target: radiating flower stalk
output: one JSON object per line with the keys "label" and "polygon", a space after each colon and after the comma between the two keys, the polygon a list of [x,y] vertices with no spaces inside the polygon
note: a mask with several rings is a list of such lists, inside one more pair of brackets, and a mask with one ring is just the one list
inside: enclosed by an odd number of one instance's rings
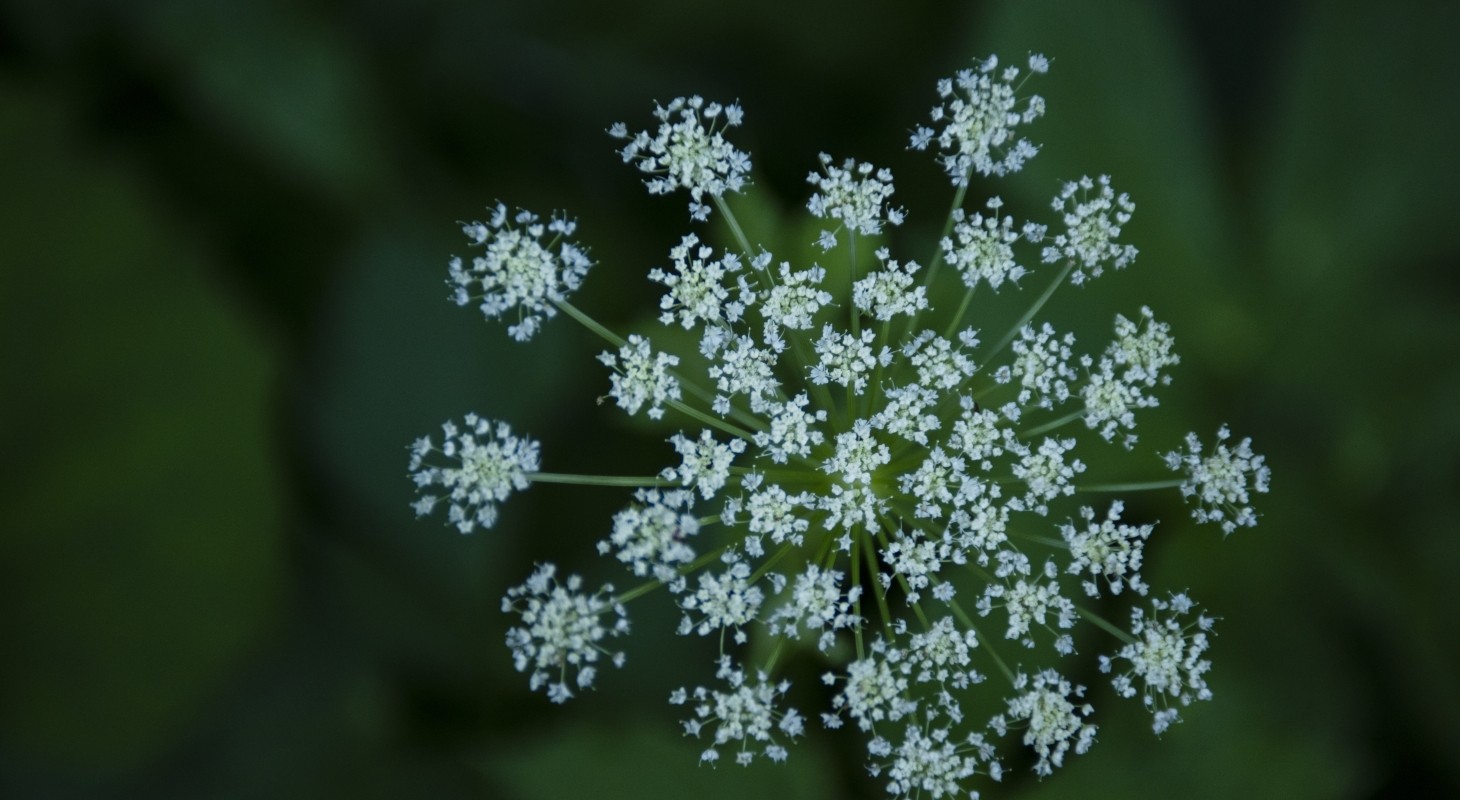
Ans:
{"label": "radiating flower stalk", "polygon": [[[1179,708],[1211,696],[1205,681],[1211,619],[1184,592],[1154,594],[1141,574],[1143,552],[1156,526],[1124,522],[1120,493],[1176,490],[1194,503],[1193,519],[1232,531],[1257,524],[1250,495],[1268,491],[1269,470],[1245,438],[1232,448],[1225,425],[1210,450],[1192,433],[1180,449],[1136,462],[1174,471],[1145,483],[1112,484],[1089,472],[1079,452],[1099,445],[1135,454],[1137,425],[1178,362],[1170,327],[1147,308],[1114,317],[1112,338],[1090,351],[1041,315],[1054,292],[1132,265],[1138,250],[1121,238],[1136,205],[1105,176],[1073,178],[1055,194],[1050,222],[1015,219],[998,197],[966,203],[973,179],[1005,179],[1039,152],[1023,133],[1045,110],[1024,82],[1049,68],[1043,56],[1004,68],[992,57],[939,83],[930,125],[914,130],[910,147],[936,150],[955,197],[927,266],[894,254],[881,237],[904,220],[888,169],[822,154],[806,208],[826,226],[817,241],[828,263],[844,258],[850,278],[834,280],[823,266],[778,258],[739,224],[725,198],[747,189],[751,161],[726,136],[743,122],[742,109],[690,96],[655,108],[656,128],[634,133],[622,122],[609,130],[625,163],[645,173],[651,194],[688,193],[693,221],[718,214],[736,244],[724,250],[688,233],[646,275],[664,288],[659,322],[698,334],[699,358],[658,348],[652,331],[618,334],[595,321],[572,301],[592,265],[571,220],[496,207],[488,222],[463,226],[480,255],[450,261],[454,301],[508,321],[512,338],[527,341],[560,312],[605,341],[606,395],[626,413],[664,421],[671,465],[655,476],[577,475],[543,471],[538,442],[473,413],[412,445],[410,463],[421,516],[445,506],[446,520],[464,534],[495,525],[502,501],[538,482],[622,487],[627,505],[605,525],[598,552],[626,568],[638,586],[618,594],[609,584],[595,590],[543,563],[502,604],[517,619],[507,639],[517,668],[555,703],[597,684],[601,665],[625,663],[615,640],[628,632],[628,605],[661,586],[681,611],[678,634],[706,639],[717,682],[672,690],[668,701],[685,709],[684,732],[704,742],[703,760],[782,760],[809,728],[853,726],[866,736],[867,766],[895,797],[976,796],[979,780],[999,780],[1010,741],[1029,747],[1034,772],[1042,776],[1090,748],[1097,732],[1089,688],[1069,680],[1077,624],[1090,624],[1116,640],[1099,662],[1118,697],[1141,697],[1159,734],[1179,719]],[[822,659],[827,708],[794,708],[784,666],[792,653]],[[987,343],[977,329],[976,293],[1024,305],[1019,322]],[[1002,699],[1003,711],[976,720],[965,707],[976,692]],[[1100,616],[1093,604],[1135,598],[1126,626]],[[751,638],[767,638],[769,656],[752,664]]]}

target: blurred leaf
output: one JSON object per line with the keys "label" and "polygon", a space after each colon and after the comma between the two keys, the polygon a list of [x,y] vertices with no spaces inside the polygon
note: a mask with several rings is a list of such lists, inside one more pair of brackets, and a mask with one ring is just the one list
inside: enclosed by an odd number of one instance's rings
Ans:
{"label": "blurred leaf", "polygon": [[9,467],[0,495],[7,512],[0,550],[4,694],[0,702],[0,732],[39,766],[54,764],[82,775],[132,768],[175,744],[263,638],[276,606],[282,506],[271,413],[275,380],[272,349],[207,275],[207,266],[156,207],[143,182],[122,165],[82,150],[66,108],[53,100],[0,87],[0,150],[25,157],[5,159],[0,169],[0,238],[7,250],[0,291],[6,376],[0,396],[5,415],[0,437]]}
{"label": "blurred leaf", "polygon": [[[1295,43],[1290,74],[1279,85],[1267,155],[1264,203],[1276,349],[1270,370],[1272,390],[1315,420],[1299,429],[1305,462],[1323,452],[1316,465],[1331,496],[1304,505],[1309,524],[1328,531],[1318,551],[1346,632],[1374,656],[1353,666],[1355,686],[1392,685],[1383,713],[1398,703],[1410,729],[1399,747],[1428,750],[1433,765],[1460,786],[1460,768],[1449,755],[1460,747],[1453,721],[1460,712],[1460,696],[1452,677],[1460,667],[1460,648],[1445,634],[1460,607],[1450,586],[1460,563],[1460,544],[1449,525],[1435,521],[1452,517],[1460,430],[1453,412],[1456,378],[1442,367],[1460,359],[1453,263],[1460,250],[1460,230],[1451,219],[1460,201],[1460,92],[1460,54],[1451,41],[1460,24],[1460,5],[1418,2],[1410,15],[1359,4],[1311,4],[1313,26]],[[1366,386],[1397,388],[1377,393],[1351,392],[1356,377]]]}
{"label": "blurred leaf", "polygon": [[166,0],[144,6],[145,11],[125,19],[139,26],[139,46],[145,48],[146,59],[161,64],[167,76],[177,78],[191,107],[218,136],[295,176],[299,185],[346,203],[356,203],[373,188],[381,185],[387,168],[384,128],[386,119],[376,111],[367,66],[336,27],[311,18],[296,5],[268,2],[232,3],[225,0]]}

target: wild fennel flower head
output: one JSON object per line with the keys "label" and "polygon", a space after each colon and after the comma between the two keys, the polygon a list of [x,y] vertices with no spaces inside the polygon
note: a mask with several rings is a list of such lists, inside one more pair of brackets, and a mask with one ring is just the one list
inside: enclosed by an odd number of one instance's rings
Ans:
{"label": "wild fennel flower head", "polygon": [[[1205,681],[1211,621],[1185,593],[1151,597],[1142,556],[1157,527],[1104,494],[1177,489],[1195,503],[1194,519],[1231,531],[1257,523],[1251,496],[1268,491],[1268,469],[1246,439],[1230,448],[1225,426],[1209,452],[1194,435],[1163,459],[1181,478],[1112,484],[1089,451],[1137,454],[1135,429],[1178,363],[1171,326],[1144,306],[1134,315],[1115,314],[1108,340],[1090,345],[1042,313],[1054,291],[1132,265],[1138,251],[1123,239],[1136,205],[1105,176],[1066,181],[1051,200],[1055,220],[1014,220],[998,196],[964,204],[971,176],[1009,177],[1038,151],[1019,131],[1044,113],[1043,100],[1021,94],[1025,77],[1047,71],[1047,59],[1032,55],[1025,68],[1001,67],[992,57],[940,84],[931,127],[914,133],[915,149],[939,144],[941,164],[958,188],[941,237],[902,254],[881,238],[907,214],[891,204],[893,175],[866,162],[820,156],[806,210],[829,226],[816,242],[836,271],[782,256],[742,227],[723,196],[744,189],[750,161],[725,136],[744,120],[740,107],[684,97],[655,108],[658,128],[631,135],[621,122],[610,129],[624,159],[648,174],[651,195],[686,190],[696,220],[717,205],[726,235],[684,234],[645,275],[663,289],[658,322],[698,336],[698,355],[657,347],[652,330],[616,334],[569,301],[588,266],[568,224],[504,211],[466,231],[488,253],[470,270],[453,260],[451,275],[487,292],[492,317],[518,310],[510,334],[522,341],[559,310],[605,341],[606,400],[662,423],[665,468],[652,475],[584,475],[541,471],[537,443],[471,415],[464,432],[448,422],[442,447],[423,438],[410,451],[420,515],[446,501],[448,522],[465,532],[494,525],[501,500],[537,481],[620,488],[626,506],[603,525],[598,552],[642,582],[619,595],[607,584],[591,594],[577,575],[560,584],[550,563],[508,592],[503,609],[521,620],[507,636],[518,669],[557,703],[596,683],[599,662],[623,663],[604,643],[628,631],[627,606],[657,587],[678,607],[677,634],[701,641],[716,682],[674,689],[669,703],[685,708],[684,732],[704,742],[703,760],[784,760],[813,727],[853,726],[866,738],[866,766],[895,797],[952,797],[1004,774],[1000,754],[1011,744],[1029,747],[1041,777],[1092,747],[1097,730],[1095,703],[1109,695],[1142,698],[1158,734],[1180,719],[1178,709],[1212,696]],[[1116,635],[1097,664],[1111,679],[1107,695],[1070,680],[1082,663],[1074,642],[1083,622]],[[784,666],[807,657],[827,665],[822,709],[797,708]],[[1011,327],[985,338],[977,327],[989,302],[1013,302],[1025,310]],[[969,700],[981,693],[1003,700],[1000,714],[978,719]],[[1090,599],[1130,609],[1126,627],[1104,618]],[[1033,300],[1019,291],[1032,280],[1044,285]],[[1136,454],[1136,470],[1160,463]]]}

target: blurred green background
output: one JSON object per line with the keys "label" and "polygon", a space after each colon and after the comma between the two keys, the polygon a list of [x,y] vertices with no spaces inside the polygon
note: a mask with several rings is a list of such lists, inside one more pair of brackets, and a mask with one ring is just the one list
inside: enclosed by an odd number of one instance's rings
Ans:
{"label": "blurred green background", "polygon": [[912,218],[895,242],[927,242],[950,195],[938,166],[903,146],[934,100],[933,83],[983,53],[1048,53],[1054,69],[1036,85],[1051,107],[1032,135],[1046,150],[1014,180],[972,188],[1038,208],[1064,178],[1109,171],[1140,206],[1127,234],[1143,251],[1135,268],[1058,297],[1050,315],[1107,330],[1111,314],[1149,304],[1172,325],[1184,360],[1162,407],[1143,421],[1146,454],[1225,421],[1267,455],[1275,476],[1260,528],[1230,536],[1189,526],[1177,501],[1142,506],[1173,531],[1149,556],[1152,584],[1191,591],[1223,617],[1213,652],[1215,699],[1157,741],[1139,707],[1098,690],[1099,744],[1043,783],[1019,770],[988,797],[1374,798],[1460,795],[1460,636],[1457,631],[1460,350],[1460,6],[1452,2],[1018,3],[543,0],[539,2],[11,1],[0,5],[0,454],[0,794],[9,797],[876,798],[854,739],[815,732],[782,768],[700,768],[664,697],[711,666],[662,602],[635,605],[629,666],[566,708],[550,706],[511,670],[497,599],[544,558],[599,579],[623,577],[592,553],[623,493],[541,486],[512,500],[498,529],[468,537],[410,516],[405,445],[472,409],[541,437],[550,470],[634,473],[663,465],[665,445],[592,399],[605,390],[595,339],[563,320],[526,347],[446,301],[445,260],[465,247],[454,220],[478,218],[493,201],[575,214],[599,264],[577,302],[619,330],[650,329],[656,294],[644,275],[688,229],[683,198],[649,198],[602,131],[614,120],[647,125],[652,101],[695,92],[744,104],[756,185],[737,206],[761,241],[810,242],[815,229],[776,230],[775,215],[802,205],[818,151],[890,165]]}

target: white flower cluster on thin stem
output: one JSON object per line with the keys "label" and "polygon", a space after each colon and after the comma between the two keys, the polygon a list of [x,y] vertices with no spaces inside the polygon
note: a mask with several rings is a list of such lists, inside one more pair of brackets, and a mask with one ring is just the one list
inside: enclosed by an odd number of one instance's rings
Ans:
{"label": "white flower cluster on thin stem", "polygon": [[[554,703],[561,703],[572,697],[574,688],[590,688],[595,680],[597,662],[604,656],[616,667],[623,667],[624,653],[605,650],[601,643],[604,639],[628,633],[629,625],[624,607],[605,597],[613,592],[611,584],[592,594],[582,592],[582,579],[575,575],[562,584],[555,579],[556,567],[550,563],[538,567],[525,583],[508,591],[502,602],[503,612],[518,614],[522,626],[507,630],[507,643],[512,652],[516,670],[529,673],[532,690],[543,689]],[[611,614],[612,621],[603,618]]]}
{"label": "white flower cluster on thin stem", "polygon": [[1083,722],[1093,711],[1093,706],[1083,701],[1085,686],[1075,686],[1052,670],[1044,670],[1035,674],[1032,679],[1021,673],[1014,681],[1015,689],[1029,688],[1026,692],[1008,700],[1006,713],[996,716],[990,725],[1002,735],[1007,729],[1024,727],[1023,741],[1039,756],[1034,768],[1037,775],[1046,776],[1062,765],[1066,754],[1072,750],[1077,754],[1084,754],[1093,743],[1097,727]]}
{"label": "white flower cluster on thin stem", "polygon": [[1099,278],[1107,264],[1116,269],[1121,269],[1133,262],[1139,252],[1134,246],[1115,242],[1131,218],[1135,205],[1126,193],[1116,195],[1106,175],[1093,180],[1087,176],[1065,184],[1053,203],[1054,210],[1063,212],[1064,231],[1056,235],[1043,250],[1042,257],[1046,264],[1068,260],[1076,266],[1069,279],[1077,285],[1090,278]]}
{"label": "white flower cluster on thin stem", "polygon": [[679,189],[686,189],[691,194],[690,213],[694,220],[705,221],[711,209],[702,201],[706,195],[717,199],[727,192],[741,192],[751,167],[749,156],[733,147],[724,137],[724,129],[740,126],[744,111],[736,104],[706,103],[699,95],[687,98],[676,98],[666,106],[656,105],[654,115],[661,123],[655,132],[642,131],[631,135],[624,123],[616,123],[608,130],[611,137],[628,140],[620,152],[625,163],[634,163],[641,171],[654,176],[644,182],[651,194],[669,194]]}
{"label": "white flower cluster on thin stem", "polygon": [[976,212],[970,216],[961,209],[955,209],[952,216],[953,221],[952,238],[946,237],[939,242],[947,263],[958,270],[966,286],[973,289],[981,282],[987,283],[991,289],[998,290],[1005,281],[1016,283],[1029,271],[1017,262],[1013,246],[1022,239],[1039,242],[1045,237],[1045,227],[1030,222],[1016,232],[1014,217],[999,215],[1004,202],[996,196],[987,201],[986,206],[992,213],[989,217]]}
{"label": "white flower cluster on thin stem", "polygon": [[556,215],[544,223],[535,213],[524,210],[510,216],[505,205],[498,203],[488,221],[465,223],[461,228],[473,245],[484,247],[484,253],[467,261],[453,257],[449,265],[449,282],[453,287],[452,301],[463,306],[475,302],[487,319],[495,319],[516,311],[517,322],[508,328],[509,334],[519,342],[533,338],[543,322],[556,314],[555,304],[577,289],[591,266],[586,251],[567,239],[574,233],[576,222]]}
{"label": "white flower cluster on thin stem", "polygon": [[[1003,175],[1018,171],[1039,149],[1026,139],[1016,138],[1018,126],[1033,122],[1045,112],[1043,97],[1032,95],[1020,102],[1018,92],[1026,76],[1019,67],[1010,66],[1000,69],[997,57],[988,57],[975,69],[962,70],[953,78],[939,81],[937,88],[943,102],[932,110],[931,119],[938,128],[920,127],[912,134],[911,146],[922,151],[935,141],[943,152],[940,159],[955,185],[967,185],[971,171],[986,175]],[[1039,54],[1028,58],[1029,75],[1047,72],[1049,61]]]}
{"label": "white flower cluster on thin stem", "polygon": [[695,716],[683,723],[686,734],[699,738],[710,726],[714,743],[701,754],[701,761],[714,762],[720,758],[720,748],[733,743],[740,748],[735,757],[738,764],[747,765],[753,761],[756,751],[749,748],[757,747],[766,758],[778,762],[787,760],[787,749],[777,741],[777,734],[789,740],[800,736],[804,729],[804,719],[795,708],[780,709],[777,704],[789,688],[788,681],[771,682],[764,672],[757,673],[754,683],[748,681],[743,670],[736,668],[730,657],[721,657],[717,677],[727,682],[731,690],[719,691],[697,686],[691,693],[681,688],[671,694],[670,701],[674,705],[691,704]]}
{"label": "white flower cluster on thin stem", "polygon": [[[723,196],[746,186],[750,160],[725,137],[743,121],[741,109],[692,97],[656,107],[657,129],[631,135],[622,123],[611,128],[625,160],[647,173],[650,193],[687,192],[697,220],[716,205],[724,231],[678,238],[647,276],[663,289],[656,349],[647,332],[615,333],[568,300],[588,264],[559,217],[546,224],[526,212],[466,228],[488,254],[471,270],[453,260],[452,276],[488,294],[488,317],[518,314],[511,335],[523,340],[558,311],[605,341],[606,396],[625,412],[658,421],[663,468],[640,476],[543,473],[537,443],[473,415],[462,429],[448,422],[441,447],[424,438],[410,449],[418,515],[448,504],[447,521],[465,532],[494,525],[503,499],[537,481],[618,488],[629,494],[597,551],[642,582],[622,594],[585,593],[578,577],[559,585],[549,564],[507,595],[505,608],[522,619],[507,637],[516,665],[556,702],[593,683],[606,639],[628,631],[625,605],[662,587],[675,607],[679,633],[714,657],[718,684],[674,691],[671,701],[690,710],[684,731],[705,741],[704,760],[784,760],[806,727],[784,665],[812,658],[824,664],[830,704],[817,715],[825,727],[853,726],[866,740],[866,764],[894,797],[955,797],[1003,774],[999,753],[1011,738],[1031,749],[1040,776],[1091,748],[1096,730],[1085,689],[1065,677],[1081,670],[1082,623],[1117,638],[1120,648],[1100,661],[1120,696],[1143,698],[1160,733],[1176,719],[1174,709],[1205,698],[1209,616],[1186,621],[1193,604],[1183,593],[1154,600],[1142,571],[1146,544],[1157,534],[1146,507],[1087,495],[1177,489],[1192,502],[1197,521],[1219,523],[1227,533],[1257,522],[1251,496],[1268,491],[1268,468],[1245,439],[1232,448],[1225,426],[1209,451],[1194,436],[1164,459],[1180,478],[1103,483],[1106,459],[1086,461],[1093,447],[1121,456],[1136,445],[1137,411],[1152,408],[1178,362],[1170,326],[1145,307],[1135,316],[1114,315],[1114,337],[1093,347],[1040,315],[1056,290],[1131,265],[1137,250],[1121,240],[1135,204],[1104,177],[1067,182],[1052,200],[1056,225],[1014,219],[997,197],[965,203],[972,176],[1010,176],[1037,152],[1022,131],[1045,111],[1041,98],[1020,95],[1025,77],[1047,71],[1048,61],[1033,55],[1025,68],[1002,67],[992,58],[939,84],[935,126],[914,133],[914,148],[932,147],[957,188],[941,237],[925,244],[926,262],[903,256],[879,237],[903,220],[889,172],[858,161],[819,160],[807,209],[828,226],[820,242],[829,251],[846,234],[833,281],[823,266],[774,255],[778,247],[748,234]],[[1090,598],[1129,610],[1130,631],[1081,604]],[[999,325],[988,345],[970,323]],[[998,315],[990,305],[1013,300],[1021,306]],[[1036,296],[1019,300],[1031,280],[1043,283]]]}
{"label": "white flower cluster on thin stem", "polygon": [[1195,433],[1188,433],[1186,440],[1187,452],[1173,451],[1164,455],[1165,461],[1172,470],[1181,471],[1186,476],[1180,485],[1182,495],[1198,500],[1192,514],[1198,523],[1219,523],[1224,533],[1230,534],[1240,527],[1254,527],[1257,523],[1257,513],[1250,504],[1252,493],[1267,493],[1271,474],[1263,456],[1253,454],[1250,438],[1245,438],[1229,449],[1226,442],[1232,435],[1224,424],[1217,432],[1215,446],[1210,454],[1204,454],[1200,440]]}
{"label": "white flower cluster on thin stem", "polygon": [[[894,191],[891,172],[886,169],[877,169],[871,164],[847,159],[841,167],[834,166],[831,155],[823,153],[818,156],[822,165],[821,172],[811,172],[807,181],[819,190],[808,201],[808,209],[816,218],[837,220],[852,235],[875,236],[881,233],[883,224],[899,225],[904,221],[905,212],[902,208],[884,207]],[[836,230],[823,230],[818,242],[823,249],[830,250],[837,245]]]}
{"label": "white flower cluster on thin stem", "polygon": [[1114,674],[1112,683],[1119,696],[1130,698],[1140,694],[1144,705],[1153,714],[1153,731],[1159,735],[1179,719],[1179,710],[1172,705],[1173,701],[1183,707],[1196,701],[1211,700],[1212,694],[1204,677],[1212,663],[1202,657],[1209,648],[1209,635],[1215,620],[1203,613],[1188,622],[1182,620],[1195,609],[1193,601],[1184,593],[1171,595],[1169,599],[1152,598],[1152,614],[1148,617],[1139,605],[1131,610],[1133,641],[1123,646],[1114,657],[1100,657],[1101,672],[1112,672],[1117,662],[1125,662],[1127,669]]}
{"label": "white flower cluster on thin stem", "polygon": [[[465,534],[479,527],[490,528],[496,522],[499,504],[513,492],[526,489],[529,484],[528,476],[539,469],[539,443],[530,439],[514,436],[508,424],[487,420],[475,414],[467,414],[460,429],[454,422],[443,423],[441,447],[436,447],[430,437],[422,437],[412,445],[409,466],[411,477],[422,494],[413,506],[418,517],[428,514],[443,500],[448,504],[448,521]],[[454,463],[449,466],[431,466],[426,461],[438,456]],[[444,497],[430,492],[444,490]]]}

